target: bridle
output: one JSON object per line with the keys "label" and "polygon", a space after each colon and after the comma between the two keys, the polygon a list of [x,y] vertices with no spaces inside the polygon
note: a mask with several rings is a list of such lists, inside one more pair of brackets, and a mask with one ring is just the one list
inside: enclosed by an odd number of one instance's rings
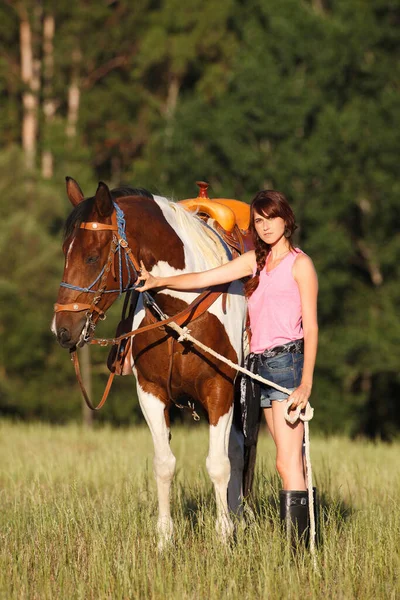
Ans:
{"label": "bridle", "polygon": [[[112,238],[106,263],[94,281],[88,287],[81,287],[62,281],[60,287],[94,295],[91,303],[74,302],[66,304],[55,303],[53,312],[79,312],[86,311],[86,322],[81,334],[78,345],[88,342],[95,329],[97,321],[106,319],[106,313],[97,306],[104,294],[115,293],[121,295],[136,288],[135,283],[140,272],[140,268],[128,244],[125,231],[125,220],[124,213],[117,204],[113,202],[114,208],[111,217],[111,225],[98,222],[82,222],[79,228],[93,232],[102,231],[112,231]],[[119,289],[106,289],[107,281],[110,271],[116,281],[115,258],[118,253]],[[122,275],[123,265],[122,251],[124,251],[125,262],[128,278],[126,286],[124,288]],[[98,288],[94,288],[99,281]]]}

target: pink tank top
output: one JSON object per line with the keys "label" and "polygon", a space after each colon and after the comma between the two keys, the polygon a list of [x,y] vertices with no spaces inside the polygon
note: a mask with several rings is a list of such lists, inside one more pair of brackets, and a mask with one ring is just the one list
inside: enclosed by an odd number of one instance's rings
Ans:
{"label": "pink tank top", "polygon": [[292,275],[292,268],[298,254],[303,252],[297,247],[296,252],[292,251],[282,259],[278,266],[268,273],[265,267],[260,274],[259,285],[248,301],[249,315],[252,334],[250,348],[253,353],[262,353],[265,349],[269,349],[303,337],[301,303],[299,289],[297,284]]}

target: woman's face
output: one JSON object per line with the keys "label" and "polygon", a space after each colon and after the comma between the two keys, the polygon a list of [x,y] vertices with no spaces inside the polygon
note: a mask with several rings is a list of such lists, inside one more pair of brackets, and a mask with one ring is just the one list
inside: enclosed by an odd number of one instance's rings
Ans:
{"label": "woman's face", "polygon": [[254,223],[255,229],[259,237],[267,244],[272,245],[276,243],[284,235],[285,227],[285,221],[280,217],[267,217],[256,212],[254,214]]}

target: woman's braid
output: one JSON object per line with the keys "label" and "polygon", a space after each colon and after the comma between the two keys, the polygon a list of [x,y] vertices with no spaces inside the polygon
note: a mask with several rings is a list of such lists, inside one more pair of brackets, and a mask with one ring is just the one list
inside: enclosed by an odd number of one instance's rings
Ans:
{"label": "woman's braid", "polygon": [[267,256],[269,252],[270,248],[268,244],[261,240],[257,235],[253,237],[254,242],[256,261],[257,265],[257,269],[255,275],[250,279],[246,283],[244,287],[245,297],[250,297],[257,288],[259,284],[259,276],[261,272],[264,268],[266,263]]}

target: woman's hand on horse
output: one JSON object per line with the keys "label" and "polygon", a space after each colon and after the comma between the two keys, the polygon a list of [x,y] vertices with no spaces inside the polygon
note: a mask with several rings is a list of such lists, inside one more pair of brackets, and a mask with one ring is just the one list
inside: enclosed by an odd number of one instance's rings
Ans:
{"label": "woman's hand on horse", "polygon": [[292,403],[289,410],[295,410],[299,406],[303,410],[305,409],[308,402],[310,395],[311,397],[312,386],[304,383],[301,383],[292,393],[288,398],[287,402],[291,401]]}
{"label": "woman's hand on horse", "polygon": [[[137,288],[136,288],[139,292],[143,292],[149,289],[155,288],[156,287],[160,287],[159,279],[150,274],[145,267],[142,261],[140,261],[141,271],[140,275],[137,280]],[[139,282],[143,282],[142,286]]]}

